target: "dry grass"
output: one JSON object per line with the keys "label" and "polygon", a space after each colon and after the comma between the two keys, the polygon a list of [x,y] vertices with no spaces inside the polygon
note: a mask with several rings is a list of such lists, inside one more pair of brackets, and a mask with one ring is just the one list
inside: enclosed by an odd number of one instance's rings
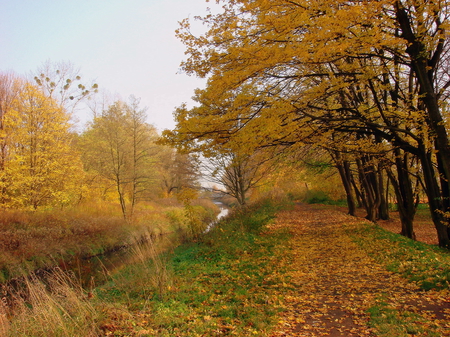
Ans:
{"label": "dry grass", "polygon": [[[28,212],[28,211],[3,210],[0,214],[0,282],[29,273],[37,269],[55,265],[55,261],[64,260],[72,256],[93,256],[124,245],[130,245],[149,233],[156,235],[173,232],[185,226],[186,222],[183,208],[173,200],[165,200],[160,203],[142,203],[136,210],[132,224],[125,222],[121,214],[118,205],[109,203],[84,204],[69,209]],[[199,201],[198,212],[202,220],[206,221],[215,215],[215,204]]]}
{"label": "dry grass", "polygon": [[[132,250],[132,255],[124,268],[116,275],[108,277],[109,281],[105,288],[93,289],[86,289],[82,287],[78,279],[73,274],[65,272],[60,269],[55,269],[43,276],[31,276],[20,283],[3,287],[3,301],[0,301],[0,336],[11,337],[53,337],[84,336],[88,337],[112,335],[117,328],[132,329],[138,315],[129,308],[138,305],[147,310],[151,299],[157,294],[160,299],[164,298],[172,282],[172,276],[167,266],[166,255],[161,254],[174,247],[174,240],[159,240],[157,244],[152,240],[152,235],[148,234],[147,241],[137,242]],[[120,297],[105,298],[101,295],[103,289]],[[139,299],[137,303],[136,295]]]}
{"label": "dry grass", "polygon": [[151,236],[145,241],[136,243],[133,247],[133,255],[141,268],[141,272],[144,271],[146,283],[149,285],[147,287],[150,292],[154,289],[156,289],[159,296],[162,300],[171,283],[171,277],[170,272],[167,268],[167,262],[162,253],[169,249],[173,248],[175,246],[173,241],[163,238],[156,244]]}
{"label": "dry grass", "polygon": [[14,337],[25,336],[29,337],[34,336],[99,336],[98,322],[101,318],[101,313],[92,303],[89,295],[72,277],[60,270],[55,270],[44,281],[34,276],[27,279],[15,289],[7,289],[5,300],[0,307],[0,330],[2,336]]}
{"label": "dry grass", "polygon": [[136,320],[136,313],[132,313],[129,309],[130,305],[136,301],[135,294],[142,296],[143,302],[139,301],[139,305],[145,306],[156,293],[162,300],[170,288],[172,277],[167,267],[166,255],[161,254],[173,248],[176,242],[166,236],[161,239],[155,244],[152,233],[147,233],[147,241],[136,242],[126,263],[118,274],[105,276],[109,281],[106,290],[110,287],[113,294],[120,294],[118,298],[104,299],[101,295],[102,289],[87,289],[82,287],[80,281],[74,274],[65,272],[58,268],[38,277],[35,274],[13,285],[3,286],[2,292],[5,300],[0,303],[0,336],[11,337],[35,337],[100,336],[111,334],[120,325],[128,326]]}
{"label": "dry grass", "polygon": [[17,277],[24,273],[28,273],[39,268],[43,268],[53,264],[55,260],[77,254],[84,255],[94,255],[122,242],[128,237],[127,233],[130,231],[123,220],[119,217],[112,215],[93,216],[89,214],[78,213],[72,210],[53,212],[26,212],[6,211],[1,212],[0,219],[0,267],[3,272],[3,281],[9,277]]}

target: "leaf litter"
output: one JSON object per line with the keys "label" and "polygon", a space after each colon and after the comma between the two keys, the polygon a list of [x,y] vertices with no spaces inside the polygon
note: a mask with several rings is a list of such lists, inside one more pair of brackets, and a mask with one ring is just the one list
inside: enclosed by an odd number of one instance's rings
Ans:
{"label": "leaf litter", "polygon": [[[302,336],[359,337],[370,336],[391,337],[414,336],[450,336],[450,305],[448,289],[422,291],[418,284],[408,281],[397,273],[389,271],[356,242],[355,237],[361,238],[361,228],[367,228],[362,219],[349,216],[335,209],[317,205],[298,204],[292,209],[278,212],[275,222],[265,226],[262,235],[250,236],[245,249],[238,237],[222,229],[219,239],[224,241],[217,246],[190,245],[184,254],[175,256],[178,266],[173,270],[174,278],[163,300],[149,299],[143,307],[132,310],[134,318],[128,319],[119,318],[104,335],[125,336],[283,336]],[[381,251],[390,247],[374,240],[371,251]]]}
{"label": "leaf litter", "polygon": [[319,208],[312,205],[299,204],[292,210],[280,212],[275,223],[269,227],[273,230],[286,229],[290,230],[289,252],[281,262],[287,267],[286,282],[288,286],[283,288],[284,309],[272,336],[349,336],[450,336],[450,309],[448,291],[422,291],[416,284],[409,282],[397,274],[388,271],[380,264],[376,262],[352,240],[351,235],[361,224],[361,219],[349,216],[336,210]]}

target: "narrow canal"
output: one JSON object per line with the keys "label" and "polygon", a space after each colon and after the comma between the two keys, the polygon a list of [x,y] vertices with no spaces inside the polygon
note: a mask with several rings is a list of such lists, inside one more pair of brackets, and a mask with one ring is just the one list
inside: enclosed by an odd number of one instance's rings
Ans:
{"label": "narrow canal", "polygon": [[[115,272],[127,265],[142,261],[143,255],[148,254],[149,259],[152,255],[167,252],[177,247],[182,241],[183,232],[176,232],[161,235],[144,237],[133,245],[120,248],[111,252],[92,257],[86,257],[76,256],[68,261],[60,261],[57,267],[64,271],[72,274],[85,289],[91,289],[108,281]],[[230,209],[220,202],[215,202],[220,209],[220,213],[217,215],[216,220],[207,225],[205,232],[210,231],[217,223],[221,219],[227,216]]]}

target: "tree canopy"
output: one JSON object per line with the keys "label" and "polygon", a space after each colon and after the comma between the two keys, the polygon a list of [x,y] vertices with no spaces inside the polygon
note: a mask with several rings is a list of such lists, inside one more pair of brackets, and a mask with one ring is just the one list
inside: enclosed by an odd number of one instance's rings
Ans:
{"label": "tree canopy", "polygon": [[61,106],[51,98],[45,95],[34,85],[16,79],[13,88],[18,91],[13,91],[14,97],[3,112],[1,133],[2,147],[2,166],[0,171],[1,197],[1,205],[11,207],[22,207],[35,209],[41,206],[61,205],[68,204],[78,197],[80,190],[79,180],[83,180],[83,167],[79,155],[72,145],[73,136],[70,131],[69,117]]}
{"label": "tree canopy", "polygon": [[[447,1],[341,1],[236,0],[223,2],[223,12],[199,18],[209,28],[203,36],[193,36],[190,32],[190,21],[185,19],[177,33],[186,46],[187,60],[181,64],[186,73],[208,78],[206,89],[196,91],[195,98],[199,105],[191,109],[181,106],[175,113],[177,125],[173,131],[166,132],[165,136],[172,144],[202,151],[208,155],[215,155],[225,148],[252,153],[255,149],[272,146],[298,148],[307,144],[324,147],[339,157],[338,164],[351,155],[361,178],[361,190],[373,219],[381,215],[382,199],[378,194],[383,189],[386,170],[393,168],[399,173],[391,174],[390,179],[400,179],[399,186],[411,185],[412,170],[403,175],[404,169],[413,167],[406,158],[402,165],[397,159],[406,154],[418,159],[419,169],[441,245],[448,246],[450,242],[446,214],[449,210],[450,150],[448,136],[448,89],[450,85],[448,67],[448,35],[447,30],[450,5]],[[412,189],[402,187],[403,193],[410,199]],[[380,172],[370,178],[371,172]]]}

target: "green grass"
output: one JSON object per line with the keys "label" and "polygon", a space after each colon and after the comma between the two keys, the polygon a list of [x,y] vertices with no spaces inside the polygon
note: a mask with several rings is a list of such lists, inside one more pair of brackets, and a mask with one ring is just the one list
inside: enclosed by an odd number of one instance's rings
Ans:
{"label": "green grass", "polygon": [[378,226],[371,224],[364,224],[360,228],[353,236],[355,241],[364,249],[377,261],[381,263],[389,270],[400,274],[412,282],[417,283],[422,290],[438,289],[448,289],[450,285],[450,251],[439,247],[415,241],[394,233],[388,231]]}
{"label": "green grass", "polygon": [[[373,224],[363,223],[349,232],[355,242],[375,260],[389,270],[402,276],[410,282],[417,284],[422,291],[428,291],[433,290],[433,294],[437,291],[448,291],[450,283],[450,251],[434,246],[412,240],[398,234],[393,233]],[[376,335],[382,337],[404,337],[417,335],[438,337],[443,336],[442,321],[438,324],[431,318],[423,314],[412,301],[409,305],[403,305],[399,302],[392,301],[391,295],[386,294],[376,300],[374,305],[368,310],[370,317],[369,325],[376,331]]]}
{"label": "green grass", "polygon": [[331,198],[328,194],[322,191],[313,190],[309,190],[306,197],[305,202],[309,204],[321,204],[328,205],[343,206],[347,206],[347,201],[345,200],[335,200]]}
{"label": "green grass", "polygon": [[[288,237],[286,233],[273,233],[269,235],[264,232],[265,225],[271,222],[279,207],[268,202],[235,213],[229,219],[221,222],[199,240],[179,246],[173,253],[161,256],[167,268],[167,278],[163,291],[159,292],[148,283],[138,281],[146,278],[142,271],[142,265],[128,268],[114,277],[114,281],[98,290],[103,301],[120,303],[135,314],[135,331],[140,330],[141,335],[158,336],[213,336],[230,334],[244,336],[265,336],[275,322],[276,313],[280,310],[278,295],[273,285],[278,283],[272,275],[282,275],[284,271],[279,268],[277,263],[285,251],[285,243]],[[124,283],[132,285],[124,293]],[[122,326],[122,331],[128,329]]]}
{"label": "green grass", "polygon": [[434,331],[432,321],[425,320],[424,318],[416,313],[409,311],[401,311],[385,302],[382,298],[379,303],[368,310],[370,317],[370,326],[376,330],[379,337],[408,337],[412,335],[424,335],[432,337],[439,337],[442,335],[438,332]]}

